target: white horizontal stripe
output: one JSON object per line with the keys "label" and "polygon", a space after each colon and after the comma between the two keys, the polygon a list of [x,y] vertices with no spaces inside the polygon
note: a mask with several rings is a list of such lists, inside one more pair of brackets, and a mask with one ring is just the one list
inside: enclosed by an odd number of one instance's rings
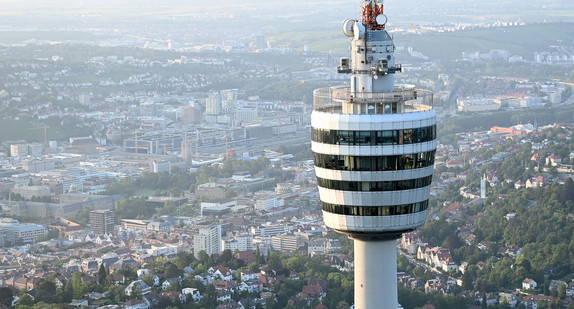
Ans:
{"label": "white horizontal stripe", "polygon": [[322,178],[326,179],[350,181],[396,181],[420,178],[432,175],[433,171],[433,166],[423,168],[406,170],[386,171],[351,171],[333,170],[317,167],[315,169],[316,176]]}
{"label": "white horizontal stripe", "polygon": [[420,212],[411,214],[390,216],[354,216],[333,214],[328,212],[323,211],[324,222],[328,227],[339,230],[353,232],[351,231],[362,232],[382,232],[386,231],[390,232],[411,229],[423,225],[426,217],[427,210]]}
{"label": "white horizontal stripe", "polygon": [[319,187],[320,200],[326,203],[341,205],[356,206],[392,206],[416,203],[424,201],[428,199],[430,194],[430,186],[422,188],[407,190],[380,192],[358,191],[348,191],[336,190]]}
{"label": "white horizontal stripe", "polygon": [[426,127],[431,126],[436,124],[436,114],[434,110],[422,112],[386,115],[362,115],[340,114],[336,114],[313,111],[311,117],[311,123],[312,127],[317,128],[335,130],[373,131],[406,129]]}
{"label": "white horizontal stripe", "polygon": [[435,150],[437,146],[437,140],[432,141],[412,144],[395,145],[373,146],[338,145],[326,144],[315,142],[311,142],[311,150],[316,153],[335,155],[371,156],[382,156],[397,155],[419,153]]}

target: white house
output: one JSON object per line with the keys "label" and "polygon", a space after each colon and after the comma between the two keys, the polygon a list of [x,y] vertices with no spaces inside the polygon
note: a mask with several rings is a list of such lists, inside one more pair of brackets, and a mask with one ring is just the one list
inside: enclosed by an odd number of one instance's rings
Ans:
{"label": "white house", "polygon": [[231,293],[227,291],[220,290],[218,291],[217,292],[217,296],[216,298],[218,302],[227,302],[231,300]]}
{"label": "white house", "polygon": [[148,286],[144,281],[140,280],[136,280],[129,284],[125,289],[125,293],[127,296],[131,296],[135,289],[139,289],[141,293],[142,296],[151,292],[151,287]]}
{"label": "white house", "polygon": [[123,303],[123,308],[128,309],[148,309],[149,307],[147,303],[142,300],[138,299],[132,299]]}
{"label": "white house", "polygon": [[136,273],[137,273],[138,278],[140,278],[150,273],[148,269],[138,269]]}
{"label": "white house", "polygon": [[532,279],[526,278],[522,283],[522,288],[525,289],[532,289],[532,290],[536,289],[537,285],[537,282]]}
{"label": "white house", "polygon": [[227,268],[223,266],[219,265],[211,267],[207,271],[215,277],[217,277],[221,279],[221,280],[228,281],[232,280],[232,275],[231,271]]}
{"label": "white house", "polygon": [[511,308],[517,307],[516,306],[518,301],[517,297],[513,294],[507,293],[499,293],[499,302],[502,303],[505,301],[509,304]]}
{"label": "white house", "polygon": [[164,290],[164,291],[170,287],[171,285],[182,281],[182,279],[178,277],[174,278],[171,278],[167,279],[163,282],[161,286],[162,286],[162,290]]}
{"label": "white house", "polygon": [[187,299],[191,299],[190,298],[194,300],[194,302],[198,302],[201,300],[201,296],[199,290],[194,288],[185,288],[180,292],[184,295],[186,295]]}
{"label": "white house", "polygon": [[246,291],[250,293],[262,291],[263,287],[261,283],[258,279],[252,279],[250,280],[242,281],[239,286],[238,289],[241,291]]}
{"label": "white house", "polygon": [[254,279],[258,279],[259,278],[259,274],[258,273],[254,273],[248,270],[244,270],[240,272],[241,277],[241,281],[246,281]]}
{"label": "white house", "polygon": [[204,273],[194,276],[194,279],[202,282],[202,284],[206,286],[210,284],[214,284],[215,280],[215,277],[212,275],[208,273]]}

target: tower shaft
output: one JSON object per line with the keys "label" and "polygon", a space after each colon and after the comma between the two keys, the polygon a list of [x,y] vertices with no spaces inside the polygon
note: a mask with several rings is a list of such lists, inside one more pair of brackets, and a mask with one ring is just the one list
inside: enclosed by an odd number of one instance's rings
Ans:
{"label": "tower shaft", "polygon": [[368,240],[354,239],[354,260],[355,268],[354,272],[355,304],[355,308],[397,309],[398,305],[397,285],[396,254],[396,240],[392,239],[388,240]]}

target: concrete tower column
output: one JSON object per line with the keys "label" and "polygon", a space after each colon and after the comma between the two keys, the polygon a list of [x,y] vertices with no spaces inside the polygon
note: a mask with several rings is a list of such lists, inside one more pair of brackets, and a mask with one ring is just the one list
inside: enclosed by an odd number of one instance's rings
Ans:
{"label": "concrete tower column", "polygon": [[396,240],[366,240],[354,239],[354,260],[355,270],[354,274],[355,300],[355,309],[397,309],[398,305],[396,258]]}

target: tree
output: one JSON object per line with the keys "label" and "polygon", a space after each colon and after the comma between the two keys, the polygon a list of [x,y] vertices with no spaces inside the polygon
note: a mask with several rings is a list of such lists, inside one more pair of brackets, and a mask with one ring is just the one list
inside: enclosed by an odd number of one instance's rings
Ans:
{"label": "tree", "polygon": [[164,273],[164,277],[167,278],[172,278],[180,276],[182,273],[180,269],[174,264],[169,262]]}
{"label": "tree", "polygon": [[346,309],[350,308],[350,306],[347,302],[343,300],[344,301],[340,301],[337,305],[336,309]]}
{"label": "tree", "polygon": [[174,262],[177,266],[177,267],[182,269],[188,266],[194,261],[195,261],[195,257],[190,253],[182,251],[183,252],[178,252],[178,254],[177,260],[176,258]]}
{"label": "tree", "polygon": [[557,289],[558,291],[558,296],[560,300],[564,300],[566,296],[566,284],[562,282],[561,282],[558,287]]}
{"label": "tree", "polygon": [[60,301],[66,303],[68,303],[72,301],[74,292],[73,289],[73,285],[70,281],[66,281],[68,282],[65,282],[64,286],[60,295]]}
{"label": "tree", "polygon": [[3,305],[8,307],[12,305],[11,304],[13,299],[13,290],[7,287],[0,287],[0,306]]}
{"label": "tree", "polygon": [[98,281],[100,285],[104,285],[106,282],[107,276],[107,272],[105,268],[103,263],[101,263],[98,272]]}
{"label": "tree", "polygon": [[207,306],[214,307],[217,303],[217,294],[215,288],[213,284],[209,284],[206,289],[205,296],[201,301],[201,303]]}
{"label": "tree", "polygon": [[236,197],[237,197],[237,192],[231,189],[227,189],[229,190],[226,190],[224,194],[224,198],[228,199],[232,199]]}
{"label": "tree", "polygon": [[38,284],[37,288],[36,289],[36,300],[39,301],[49,303],[53,303],[55,299],[54,298],[56,295],[56,286],[53,280],[46,279],[42,279]]}
{"label": "tree", "polygon": [[205,250],[200,250],[197,255],[198,259],[203,265],[207,265],[208,259],[209,259],[209,255],[207,254]]}
{"label": "tree", "polygon": [[137,299],[141,298],[142,294],[142,290],[140,286],[136,284],[135,283],[132,287],[132,288],[131,292],[129,296],[133,299]]}
{"label": "tree", "polygon": [[275,251],[268,254],[267,264],[271,269],[276,270],[277,270],[282,267],[281,254],[280,252]]}
{"label": "tree", "polygon": [[225,263],[230,262],[233,258],[232,251],[228,249],[227,249],[223,251],[222,252],[219,258],[219,262]]}
{"label": "tree", "polygon": [[84,293],[84,285],[82,284],[81,275],[80,273],[74,273],[72,280],[73,292],[73,298],[76,299],[80,299],[83,297]]}
{"label": "tree", "polygon": [[143,280],[148,286],[153,287],[154,285],[154,275],[150,274],[147,274],[141,277],[142,282]]}
{"label": "tree", "polygon": [[32,306],[34,303],[34,301],[32,297],[26,293],[25,293],[18,299],[17,304],[17,308],[22,306],[23,307],[28,306]]}

